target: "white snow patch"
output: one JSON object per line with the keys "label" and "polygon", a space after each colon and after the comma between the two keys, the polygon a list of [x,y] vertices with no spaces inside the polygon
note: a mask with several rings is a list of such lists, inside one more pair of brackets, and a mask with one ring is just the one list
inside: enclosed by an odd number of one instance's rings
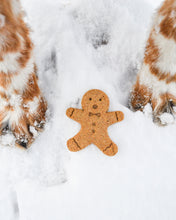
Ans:
{"label": "white snow patch", "polygon": [[145,106],[143,111],[146,116],[151,118],[152,116],[152,110],[151,103],[150,105],[149,103]]}
{"label": "white snow patch", "polygon": [[35,128],[32,126],[30,126],[30,131],[33,135],[35,139],[38,135],[39,135]]}
{"label": "white snow patch", "polygon": [[0,28],[4,27],[6,18],[5,17],[4,15],[0,14]]}
{"label": "white snow patch", "polygon": [[37,109],[39,104],[39,100],[40,98],[39,97],[35,97],[33,101],[28,102],[27,106],[29,109],[29,111],[31,114],[36,112]]}
{"label": "white snow patch", "polygon": [[159,117],[161,121],[161,122],[163,125],[170,124],[174,123],[174,116],[172,114],[168,113],[164,113]]}

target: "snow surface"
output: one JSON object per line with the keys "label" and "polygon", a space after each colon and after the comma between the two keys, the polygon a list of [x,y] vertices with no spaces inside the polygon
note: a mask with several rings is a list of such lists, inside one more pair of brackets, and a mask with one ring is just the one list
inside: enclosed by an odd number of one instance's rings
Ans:
{"label": "snow surface", "polygon": [[[176,122],[166,127],[158,127],[152,122],[150,105],[145,108],[145,113],[138,112],[134,113],[128,107],[128,97],[137,72],[141,64],[145,43],[150,25],[152,15],[161,1],[143,0],[52,0],[21,0],[28,16],[28,21],[33,30],[32,37],[36,46],[35,54],[39,71],[40,86],[49,103],[50,114],[46,129],[28,151],[2,146],[0,148],[0,220],[7,220],[127,220],[176,220],[176,179],[175,175],[176,159]],[[101,89],[107,93],[110,99],[110,111],[117,110],[123,111],[125,115],[125,120],[108,128],[110,137],[119,147],[119,153],[114,157],[107,157],[96,147],[92,145],[77,153],[68,152],[65,142],[79,131],[80,125],[66,117],[65,112],[68,107],[76,107],[81,108],[81,98],[86,91],[94,88]],[[2,144],[10,141],[11,136],[6,136],[1,140]],[[107,44],[101,45],[102,40]]]}

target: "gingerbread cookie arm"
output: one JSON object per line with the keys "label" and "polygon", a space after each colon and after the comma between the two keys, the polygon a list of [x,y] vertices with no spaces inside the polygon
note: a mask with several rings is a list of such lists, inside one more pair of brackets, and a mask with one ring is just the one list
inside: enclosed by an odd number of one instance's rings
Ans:
{"label": "gingerbread cookie arm", "polygon": [[118,122],[122,121],[124,119],[124,115],[123,112],[119,111],[114,111],[116,112],[107,112],[107,121],[108,125],[111,125]]}
{"label": "gingerbread cookie arm", "polygon": [[74,108],[69,108],[68,110],[67,108],[66,114],[68,117],[80,123],[82,119],[83,110]]}

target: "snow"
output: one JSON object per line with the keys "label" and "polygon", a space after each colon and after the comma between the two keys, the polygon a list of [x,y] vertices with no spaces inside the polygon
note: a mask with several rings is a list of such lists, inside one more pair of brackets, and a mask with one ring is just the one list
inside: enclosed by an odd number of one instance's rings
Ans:
{"label": "snow", "polygon": [[[146,106],[144,114],[140,112],[133,113],[128,107],[129,94],[142,60],[145,43],[150,25],[152,15],[161,1],[135,0],[64,0],[21,0],[28,17],[26,19],[33,29],[32,37],[36,46],[35,54],[39,72],[40,86],[49,104],[48,121],[45,131],[38,137],[32,147],[27,151],[12,147],[0,146],[0,220],[59,220],[99,220],[114,220],[118,219],[123,220],[162,220],[175,219],[176,213],[176,205],[175,201],[176,193],[176,182],[175,171],[176,161],[175,134],[176,124],[174,123],[166,127],[159,127],[152,122],[150,105]],[[109,136],[119,147],[119,153],[114,157],[107,157],[96,147],[92,145],[81,151],[76,153],[69,152],[66,146],[66,141],[80,130],[80,125],[65,116],[66,108],[73,107],[81,108],[81,99],[85,92],[94,88],[103,90],[110,98],[110,111],[119,110],[123,111],[125,115],[125,120],[108,128]],[[11,145],[14,140],[9,136],[4,136],[0,143]],[[171,119],[165,116],[164,120]]]}
{"label": "snow", "polygon": [[168,113],[163,113],[160,117],[160,118],[162,125],[166,125],[167,123],[171,123],[169,124],[174,123],[174,118],[172,114]]}

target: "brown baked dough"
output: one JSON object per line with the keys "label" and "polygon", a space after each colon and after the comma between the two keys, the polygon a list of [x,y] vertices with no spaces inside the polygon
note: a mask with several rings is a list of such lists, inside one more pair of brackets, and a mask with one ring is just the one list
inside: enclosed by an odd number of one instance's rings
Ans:
{"label": "brown baked dough", "polygon": [[81,125],[81,129],[79,133],[75,136],[67,141],[67,145],[69,150],[75,152],[85,148],[86,147],[91,144],[95,145],[105,154],[109,156],[114,156],[118,152],[118,148],[115,143],[113,143],[108,134],[107,129],[109,126],[120,121],[124,120],[124,115],[122,111],[107,112],[109,108],[109,98],[105,93],[100,90],[95,89],[89,91],[83,96],[82,103],[82,109],[78,109],[72,108],[67,109],[66,115],[70,118],[80,123]]}

